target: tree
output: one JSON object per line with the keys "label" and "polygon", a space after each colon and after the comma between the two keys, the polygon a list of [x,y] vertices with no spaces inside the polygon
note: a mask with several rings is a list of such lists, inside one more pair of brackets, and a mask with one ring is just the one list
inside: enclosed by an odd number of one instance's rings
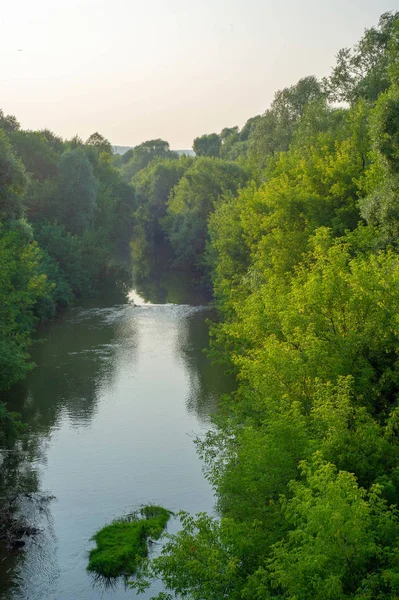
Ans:
{"label": "tree", "polygon": [[95,169],[95,173],[99,183],[97,199],[97,208],[95,218],[95,229],[101,229],[106,235],[109,245],[109,250],[115,251],[118,261],[125,262],[130,252],[129,244],[131,239],[133,223],[133,214],[137,206],[134,188],[121,179],[120,173],[113,165],[112,156],[107,153],[101,153],[98,157],[97,163]]}
{"label": "tree", "polygon": [[312,464],[302,463],[301,468],[307,481],[292,484],[293,497],[284,503],[285,514],[293,528],[282,541],[275,545],[274,554],[264,572],[277,597],[289,598],[322,600],[327,597],[333,600],[341,600],[345,598],[395,598],[399,591],[399,582],[396,574],[397,562],[392,552],[399,534],[398,512],[389,509],[380,497],[381,489],[377,486],[371,488],[369,494],[358,486],[353,474],[337,471],[333,465],[324,462],[316,454]]}
{"label": "tree", "polygon": [[308,105],[325,100],[325,96],[320,82],[312,75],[299,80],[297,84],[276,92],[270,108],[252,124],[248,135],[249,145],[249,156],[257,169],[265,167],[267,159],[282,151],[287,151],[292,140],[297,127]]}
{"label": "tree", "polygon": [[226,160],[236,160],[245,159],[247,156],[248,146],[247,139],[250,126],[246,125],[248,130],[241,134],[238,127],[224,128],[220,134],[221,145],[220,150],[220,157]]}
{"label": "tree", "polygon": [[367,174],[366,184],[367,196],[360,203],[362,215],[370,225],[380,228],[380,240],[385,244],[397,244],[397,238],[399,230],[399,208],[398,204],[399,182],[399,90],[395,85],[385,93],[380,95],[371,116],[371,128],[373,155],[374,161]]}
{"label": "tree", "polygon": [[67,230],[73,234],[79,234],[93,225],[94,213],[96,205],[97,189],[97,182],[91,165],[85,154],[83,149],[79,148],[64,152],[60,159],[58,177],[61,207],[60,205],[60,220],[65,226]]}
{"label": "tree", "polygon": [[25,169],[20,159],[18,159],[12,151],[10,143],[1,129],[0,132],[0,220],[17,219],[21,217],[23,213],[23,195],[25,191],[27,183],[27,178]]}
{"label": "tree", "polygon": [[25,198],[26,212],[27,217],[31,223],[35,224],[45,220],[54,221],[60,217],[60,202],[57,178],[47,178],[43,181],[32,179],[29,183]]}
{"label": "tree", "polygon": [[236,125],[235,127],[231,127],[229,128],[227,127],[222,130],[219,136],[222,144],[226,143],[232,136],[237,138],[239,133],[239,129]]}
{"label": "tree", "polygon": [[54,141],[50,141],[46,135],[40,132],[19,130],[9,134],[9,138],[17,155],[20,157],[28,173],[38,180],[42,181],[47,178],[54,177],[57,173],[58,160],[60,155],[59,151],[54,148]]}
{"label": "tree", "polygon": [[64,148],[64,143],[61,137],[59,136],[58,136],[48,129],[44,129],[39,132],[47,141],[49,145],[57,154],[61,154]]}
{"label": "tree", "polygon": [[323,92],[321,84],[315,76],[309,76],[300,79],[297,84],[276,92],[271,109],[280,121],[292,122],[296,122],[302,117],[305,107],[309,104],[323,97]]}
{"label": "tree", "polygon": [[47,295],[49,291],[46,275],[40,273],[41,254],[37,244],[33,242],[31,229],[23,222],[14,220],[6,224],[0,224],[0,303],[1,307],[0,316],[0,391],[6,390],[14,383],[22,378],[32,366],[29,355],[29,349],[32,343],[31,336],[36,319],[34,313],[35,306],[39,299]]}
{"label": "tree", "polygon": [[124,153],[125,154],[119,155],[118,155],[120,159],[120,164],[123,165],[127,163],[132,158],[133,154],[133,148],[131,148]]}
{"label": "tree", "polygon": [[85,143],[89,146],[93,146],[97,149],[99,153],[104,152],[111,155],[113,151],[111,143],[103,136],[97,132],[95,132],[89,136]]}
{"label": "tree", "polygon": [[0,109],[0,129],[4,129],[2,130],[7,134],[19,130],[20,126],[20,125],[15,116],[11,115],[5,115],[3,111],[3,110]]}
{"label": "tree", "polygon": [[399,17],[399,12],[386,12],[380,18],[378,26],[366,29],[363,37],[353,49],[345,48],[339,51],[337,57],[337,64],[334,68],[331,76],[323,81],[332,100],[346,101],[352,104],[362,98],[374,102],[376,101],[380,93],[386,91],[389,85],[390,51],[390,42],[396,28]]}
{"label": "tree", "polygon": [[[155,160],[161,160],[167,158],[178,158],[178,154],[170,150],[169,143],[161,139],[157,139],[147,141],[133,148],[130,155],[130,151],[128,151],[127,155],[123,161],[123,165],[121,169],[122,176],[128,183],[141,170],[145,168],[149,163]],[[125,162],[129,158],[129,161]]]}
{"label": "tree", "polygon": [[218,134],[214,133],[210,134],[206,134],[202,136],[195,138],[193,144],[193,150],[197,156],[218,157],[220,153],[221,144],[221,140]]}
{"label": "tree", "polygon": [[176,264],[186,268],[204,269],[204,256],[207,237],[209,216],[214,210],[217,199],[225,192],[235,193],[246,181],[247,177],[246,171],[235,163],[207,157],[201,157],[193,162],[192,166],[186,171],[174,189],[169,201],[167,215],[162,223],[176,257]]}

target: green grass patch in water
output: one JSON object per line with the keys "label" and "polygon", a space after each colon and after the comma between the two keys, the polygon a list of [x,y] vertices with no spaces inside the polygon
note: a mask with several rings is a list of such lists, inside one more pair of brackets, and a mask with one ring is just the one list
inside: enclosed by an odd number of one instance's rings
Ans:
{"label": "green grass patch in water", "polygon": [[163,507],[149,505],[127,516],[114,521],[97,532],[91,539],[96,542],[96,547],[90,551],[87,570],[105,578],[112,578],[135,574],[142,559],[148,555],[148,539],[158,539],[162,534],[172,513]]}

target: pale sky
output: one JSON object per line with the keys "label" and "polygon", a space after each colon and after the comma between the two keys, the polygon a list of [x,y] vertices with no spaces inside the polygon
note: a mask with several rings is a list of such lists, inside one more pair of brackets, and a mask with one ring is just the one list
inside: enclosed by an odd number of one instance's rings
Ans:
{"label": "pale sky", "polygon": [[77,133],[84,139],[97,130],[115,145],[135,145],[145,140],[160,137],[169,141],[172,148],[189,148],[196,136],[237,125],[242,126],[249,117],[262,113],[269,105],[276,90],[295,83],[299,78],[309,75],[323,76],[329,73],[339,48],[357,43],[365,28],[376,24],[381,13],[398,9],[395,0],[164,0],[0,0],[0,108],[16,116],[26,130],[48,128],[68,139]]}

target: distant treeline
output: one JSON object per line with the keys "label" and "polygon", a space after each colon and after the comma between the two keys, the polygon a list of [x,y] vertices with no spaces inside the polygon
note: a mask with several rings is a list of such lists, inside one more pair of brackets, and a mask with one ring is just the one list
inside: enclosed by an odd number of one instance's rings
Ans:
{"label": "distant treeline", "polygon": [[145,579],[162,578],[166,589],[158,598],[180,597],[196,600],[244,599],[313,600],[395,600],[399,595],[399,247],[399,13],[386,13],[353,49],[341,49],[331,75],[320,81],[311,75],[278,92],[266,113],[249,119],[243,128],[232,127],[194,139],[195,157],[177,155],[163,139],[146,142],[121,155],[112,155],[109,143],[97,133],[83,144],[80,140],[63,141],[49,132],[22,132],[13,117],[0,116],[0,295],[0,377],[3,390],[29,369],[28,348],[34,320],[53,315],[56,309],[99,288],[105,274],[117,279],[130,243],[136,282],[154,271],[172,267],[213,293],[220,320],[212,326],[212,357],[236,373],[239,383],[237,393],[223,399],[213,430],[197,443],[217,499],[218,517],[181,515],[182,529],[167,542],[159,556],[149,561],[136,585],[145,586]]}

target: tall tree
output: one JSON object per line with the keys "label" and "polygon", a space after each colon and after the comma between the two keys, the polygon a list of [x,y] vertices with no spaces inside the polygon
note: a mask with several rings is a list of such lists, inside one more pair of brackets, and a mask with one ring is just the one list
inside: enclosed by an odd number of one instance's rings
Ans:
{"label": "tall tree", "polygon": [[210,134],[206,134],[202,136],[195,138],[193,144],[193,150],[197,156],[218,157],[220,153],[221,144],[221,140],[218,134],[214,133]]}
{"label": "tall tree", "polygon": [[3,129],[7,134],[11,132],[19,130],[20,126],[20,125],[15,116],[11,115],[5,115],[2,109],[0,109],[0,129]]}
{"label": "tall tree", "polygon": [[360,203],[362,215],[371,225],[379,228],[381,240],[384,244],[397,244],[399,229],[399,206],[398,201],[399,185],[399,86],[392,86],[390,90],[380,96],[371,115],[371,131],[373,154],[374,161],[367,174],[366,187],[368,194]]}
{"label": "tall tree", "polygon": [[17,219],[21,217],[24,209],[23,198],[27,183],[27,178],[25,169],[20,159],[16,157],[4,132],[0,128],[0,220],[13,218]]}
{"label": "tall tree", "polygon": [[371,101],[376,101],[380,93],[386,91],[389,85],[390,52],[391,54],[390,44],[396,35],[397,24],[399,19],[399,12],[387,12],[381,16],[377,27],[366,29],[364,35],[358,44],[351,48],[344,48],[339,51],[337,57],[337,63],[330,77],[324,80],[325,85],[328,92],[333,100],[346,101],[352,104],[361,98]]}
{"label": "tall tree", "polygon": [[323,101],[325,97],[321,84],[314,76],[309,76],[299,80],[297,84],[276,92],[271,106],[256,122],[251,124],[249,139],[249,156],[256,169],[263,169],[269,158],[282,151],[287,151],[292,140],[297,127],[306,108],[310,104]]}
{"label": "tall tree", "polygon": [[78,149],[66,151],[61,157],[59,167],[58,180],[61,206],[60,207],[60,219],[68,231],[74,234],[79,234],[93,225],[94,214],[96,206],[97,188],[97,182],[93,172],[93,168],[83,149],[77,148]]}
{"label": "tall tree", "polygon": [[103,136],[97,132],[95,132],[89,136],[89,137],[86,141],[86,145],[90,146],[94,146],[100,153],[104,152],[108,154],[112,154],[112,146],[110,142]]}
{"label": "tall tree", "polygon": [[38,180],[42,181],[47,178],[54,177],[57,173],[57,168],[60,152],[55,149],[52,142],[43,132],[18,130],[9,134],[9,138],[17,154],[22,160],[28,173]]}

